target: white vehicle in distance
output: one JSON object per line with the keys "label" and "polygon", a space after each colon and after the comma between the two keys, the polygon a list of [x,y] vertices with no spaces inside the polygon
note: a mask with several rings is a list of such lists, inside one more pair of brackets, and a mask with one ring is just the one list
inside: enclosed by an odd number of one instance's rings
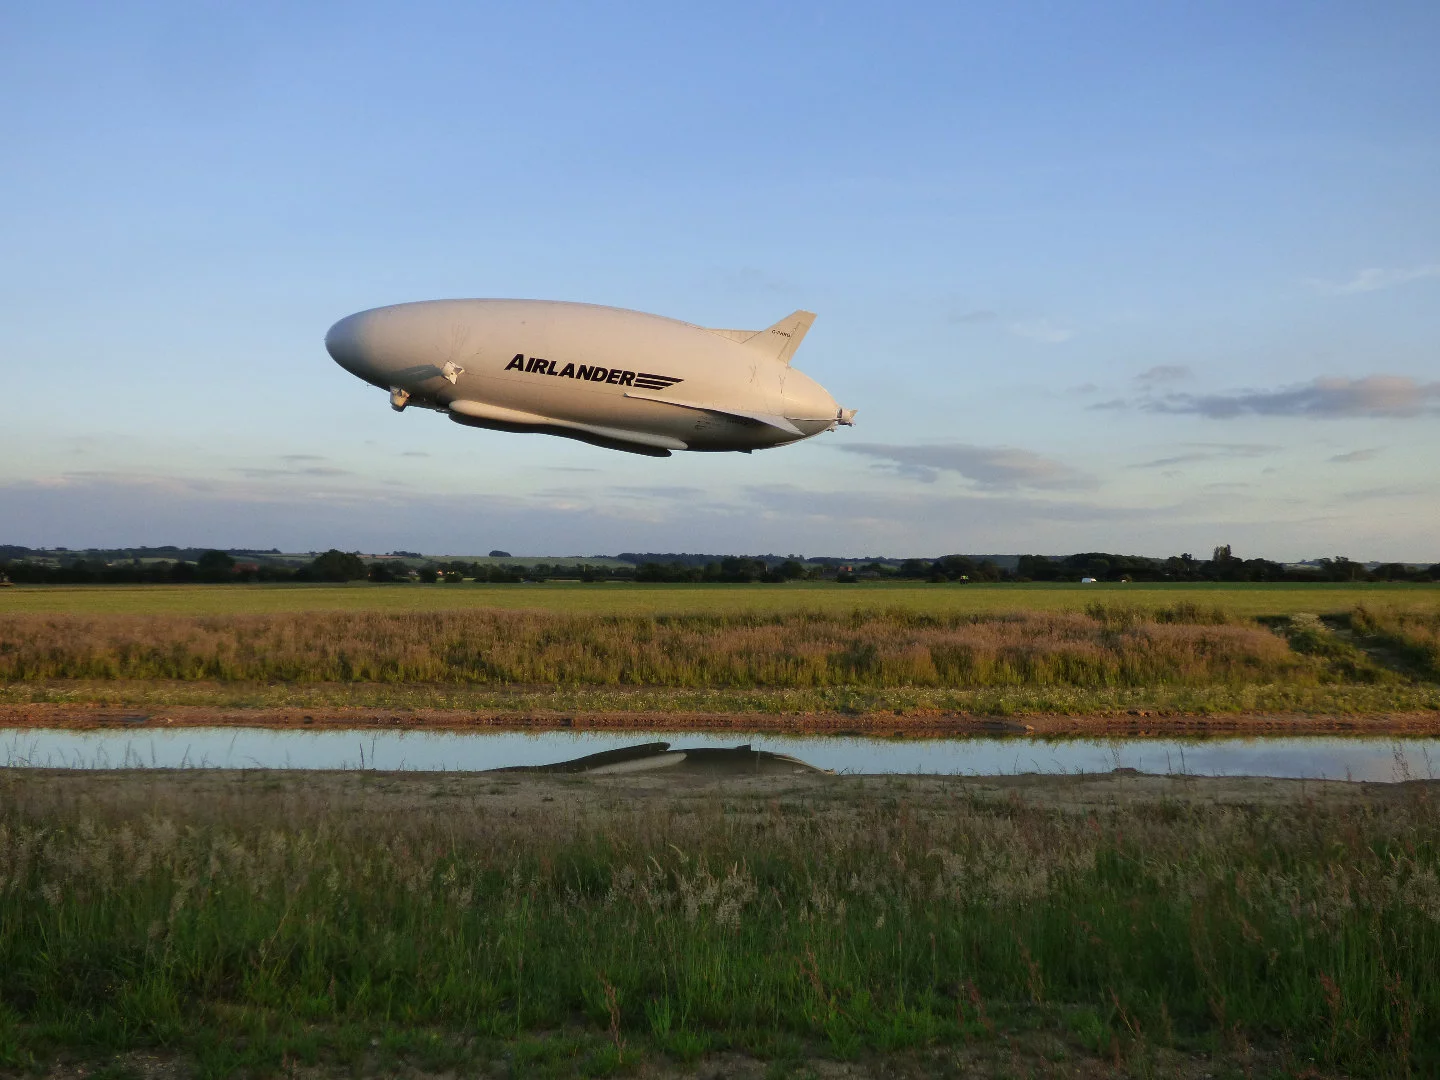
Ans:
{"label": "white vehicle in distance", "polygon": [[608,448],[663,458],[678,450],[750,452],[797,441],[853,423],[854,411],[840,408],[824,387],[791,366],[791,359],[816,316],[801,310],[760,331],[709,329],[663,317],[598,305],[536,300],[462,299],[407,303],[359,312],[335,323],[325,338],[327,351],[342,368],[387,392],[396,411],[415,406],[446,413],[454,422],[476,427],[557,435]]}

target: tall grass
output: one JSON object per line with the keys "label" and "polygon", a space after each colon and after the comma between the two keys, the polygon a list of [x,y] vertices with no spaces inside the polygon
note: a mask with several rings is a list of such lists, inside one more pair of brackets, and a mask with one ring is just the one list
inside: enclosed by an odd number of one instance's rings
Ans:
{"label": "tall grass", "polygon": [[166,1046],[205,1055],[247,1033],[255,1069],[326,1052],[323,1033],[415,1028],[509,1040],[584,1023],[606,1055],[641,1046],[687,1058],[715,1046],[773,1046],[776,1034],[817,1042],[840,1054],[999,1038],[1016,1026],[1057,1025],[1094,1051],[1119,1058],[1150,1045],[1209,1051],[1256,1039],[1353,1075],[1435,1075],[1440,1063],[1440,814],[1427,796],[1239,805],[1157,798],[1126,805],[1104,797],[1066,812],[1022,797],[983,798],[962,785],[839,781],[776,795],[737,793],[633,801],[558,783],[538,792],[416,777],[320,790],[312,781],[255,774],[205,789],[179,778],[14,777],[0,787],[0,1051],[12,1066],[65,1045]]}
{"label": "tall grass", "polygon": [[907,611],[692,614],[669,616],[607,616],[495,611],[322,613],[209,617],[153,616],[16,616],[0,619],[0,681],[60,679],[252,682],[594,686],[696,688],[896,688],[1230,686],[1283,682],[1314,684],[1333,677],[1324,659],[1296,654],[1283,637],[1249,620],[1185,604],[1153,610],[1092,604],[1087,613],[1029,612],[989,615],[927,614]]}
{"label": "tall grass", "polygon": [[1430,679],[1440,679],[1440,612],[1402,611],[1377,610],[1371,607],[1359,606],[1350,614],[1349,623],[1353,630],[1371,640],[1398,650],[1404,659]]}

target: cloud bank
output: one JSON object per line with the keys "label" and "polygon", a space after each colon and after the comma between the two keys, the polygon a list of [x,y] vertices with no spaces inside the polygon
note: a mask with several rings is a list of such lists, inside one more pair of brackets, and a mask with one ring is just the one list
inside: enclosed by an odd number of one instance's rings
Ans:
{"label": "cloud bank", "polygon": [[[633,550],[931,555],[948,551],[1052,551],[1117,550],[1163,553],[1224,542],[1285,559],[1347,548],[1378,558],[1434,562],[1435,484],[1334,495],[1321,502],[1236,492],[1196,492],[1157,502],[985,489],[960,491],[906,488],[888,482],[868,491],[849,480],[829,487],[763,484],[700,494],[685,486],[585,485],[568,494],[534,491],[509,496],[477,489],[465,494],[417,491],[409,485],[340,485],[297,479],[191,479],[131,473],[73,473],[37,481],[0,481],[0,541],[38,546],[114,546],[157,544],[321,550],[333,546],[370,552],[403,549],[469,555],[499,547],[529,555],[569,556]],[[1375,499],[1398,501],[1397,509],[1378,516]]]}
{"label": "cloud bank", "polygon": [[370,552],[402,548],[436,553],[471,554],[497,547],[533,555],[589,554],[633,550],[852,552],[866,550],[906,555],[964,548],[986,550],[1014,546],[1041,549],[1099,546],[1123,522],[1127,533],[1151,517],[1151,509],[1117,507],[1090,500],[1055,500],[1004,492],[967,492],[818,490],[791,485],[760,484],[722,493],[676,485],[617,485],[510,496],[476,493],[464,498],[403,488],[356,487],[340,490],[281,481],[196,480],[149,474],[88,473],[59,476],[42,481],[0,482],[0,520],[24,524],[0,540],[34,546],[117,546],[152,544],[321,550],[333,546]]}

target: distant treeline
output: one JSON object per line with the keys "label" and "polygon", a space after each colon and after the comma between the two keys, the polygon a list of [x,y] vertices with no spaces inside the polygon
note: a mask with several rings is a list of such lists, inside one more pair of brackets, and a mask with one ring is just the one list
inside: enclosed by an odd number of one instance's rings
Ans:
{"label": "distant treeline", "polygon": [[7,549],[0,546],[0,578],[19,584],[94,584],[304,582],[449,582],[516,583],[549,579],[689,583],[776,583],[801,580],[859,581],[893,579],[938,582],[962,582],[1197,581],[1292,581],[1297,582],[1440,581],[1440,563],[1422,569],[1394,562],[1373,567],[1339,556],[1297,566],[1235,556],[1228,545],[1216,548],[1208,560],[1187,553],[1162,559],[1091,551],[1067,556],[1021,555],[1009,569],[990,557],[951,555],[938,558],[848,563],[838,559],[678,555],[647,559],[627,552],[619,558],[639,562],[619,567],[585,562],[492,564],[460,560],[432,560],[417,568],[395,558],[366,560],[362,555],[331,549],[299,565],[265,558],[279,553],[176,549],[128,549],[148,552],[175,552],[176,558],[130,556],[110,561],[94,553],[46,552],[46,559],[3,557]]}
{"label": "distant treeline", "polygon": [[[108,549],[70,549],[63,547],[39,549],[16,545],[0,544],[0,564],[16,560],[71,561],[80,559],[97,560],[108,563],[124,560],[165,561],[197,561],[199,557],[211,549],[204,547],[181,547],[173,545],[128,547]],[[238,559],[255,558],[261,559],[282,557],[278,548],[264,549],[230,548],[225,551]]]}
{"label": "distant treeline", "polygon": [[1292,581],[1301,582],[1440,581],[1440,564],[1419,568],[1399,563],[1386,563],[1371,568],[1343,556],[1320,559],[1308,564],[1288,565],[1260,558],[1244,559],[1232,554],[1229,544],[1215,549],[1210,560],[1199,559],[1188,553],[1163,559],[1092,552],[1058,558],[1021,555],[1015,576],[1020,580],[1051,581],[1080,580],[1087,577],[1108,581]]}
{"label": "distant treeline", "polygon": [[299,566],[242,557],[218,550],[198,552],[193,559],[125,559],[113,562],[91,557],[32,559],[0,559],[0,578],[16,584],[136,584],[372,581],[382,583],[475,581],[485,583],[514,583],[549,580],[748,583],[837,575],[808,569],[794,561],[771,565],[761,558],[725,557],[701,566],[649,563],[616,567],[586,563],[489,564],[462,560],[433,560],[415,569],[400,559],[367,560],[359,554],[330,549]]}
{"label": "distant treeline", "polygon": [[[750,557],[765,562],[768,567],[775,567],[787,561],[795,561],[811,567],[818,566],[837,570],[877,564],[895,569],[901,560],[882,555],[846,556],[807,556],[792,554],[784,556],[770,554]],[[655,564],[663,566],[678,565],[703,568],[712,563],[722,562],[731,556],[700,553],[649,553],[621,552],[616,558],[636,565]],[[1015,555],[996,554],[992,555],[953,556],[949,558],[968,558],[975,564],[986,561],[1004,569],[1014,571],[1019,557]],[[935,560],[917,560],[928,565]]]}

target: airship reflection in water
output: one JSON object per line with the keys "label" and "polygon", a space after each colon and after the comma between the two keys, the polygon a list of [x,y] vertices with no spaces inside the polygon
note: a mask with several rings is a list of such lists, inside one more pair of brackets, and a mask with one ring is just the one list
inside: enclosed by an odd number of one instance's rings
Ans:
{"label": "airship reflection in water", "polygon": [[508,431],[554,434],[617,450],[662,457],[678,450],[748,452],[794,442],[853,422],[854,410],[842,410],[824,388],[789,364],[815,317],[801,310],[760,331],[716,330],[628,310],[568,302],[471,299],[409,303],[363,311],[338,321],[326,335],[326,348],[337,363],[361,379],[387,390],[397,412],[411,405],[443,412],[460,424]]}

